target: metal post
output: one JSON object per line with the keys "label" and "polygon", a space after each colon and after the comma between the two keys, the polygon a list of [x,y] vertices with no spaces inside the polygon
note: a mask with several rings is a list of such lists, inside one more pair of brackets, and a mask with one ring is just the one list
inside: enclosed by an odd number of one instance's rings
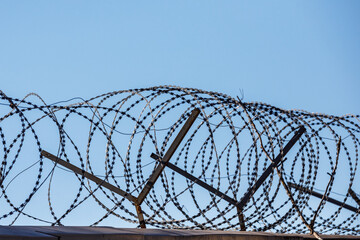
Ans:
{"label": "metal post", "polygon": [[142,228],[146,228],[145,222],[142,210],[140,205],[136,204],[135,205],[136,211],[138,216],[139,222],[140,227]]}
{"label": "metal post", "polygon": [[[167,151],[164,156],[163,160],[165,163],[168,162],[178,147],[188,131],[196,119],[200,112],[198,108],[194,109],[189,117],[172,143]],[[139,205],[143,202],[146,197],[165,167],[165,165],[159,164],[150,177],[147,182],[143,189],[140,193],[137,199]]]}
{"label": "metal post", "polygon": [[239,220],[240,226],[241,231],[246,231],[246,227],[244,217],[244,215],[237,206],[237,211]]}

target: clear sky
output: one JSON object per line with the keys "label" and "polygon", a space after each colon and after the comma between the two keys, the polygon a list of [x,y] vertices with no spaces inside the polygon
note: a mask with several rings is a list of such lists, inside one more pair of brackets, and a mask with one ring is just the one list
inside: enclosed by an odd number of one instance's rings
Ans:
{"label": "clear sky", "polygon": [[286,0],[260,1],[214,1],[210,0],[158,1],[79,0],[75,1],[20,1],[2,0],[0,4],[0,89],[10,97],[21,98],[31,92],[38,93],[48,104],[78,96],[87,99],[111,91],[165,85],[174,85],[220,92],[235,97],[244,93],[244,102],[257,101],[264,102],[286,109],[300,109],[337,115],[360,113],[360,1],[342,0],[290,1]]}
{"label": "clear sky", "polygon": [[297,108],[331,114],[359,113],[360,85],[360,1],[160,1],[0,1],[0,87],[7,95],[20,98],[30,92],[37,92],[49,103],[78,96],[89,98],[109,91],[163,85],[176,85],[222,92],[235,97],[243,89],[245,101],[261,101],[284,108]]}

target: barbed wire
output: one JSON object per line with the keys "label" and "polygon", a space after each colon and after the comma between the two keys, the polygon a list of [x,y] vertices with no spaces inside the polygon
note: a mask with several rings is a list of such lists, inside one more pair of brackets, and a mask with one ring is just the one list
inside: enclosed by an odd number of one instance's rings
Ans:
{"label": "barbed wire", "polygon": [[[278,155],[282,153],[296,132],[304,127],[305,131],[286,155],[281,155],[281,163],[275,166],[258,190],[253,192],[241,212],[247,230],[292,233],[348,234],[360,235],[359,206],[357,197],[360,191],[359,153],[360,115],[335,116],[308,112],[301,110],[285,110],[263,103],[247,103],[220,93],[173,86],[154,87],[111,92],[86,100],[78,97],[48,105],[38,94],[31,93],[22,99],[13,98],[0,91],[1,99],[0,106],[1,169],[0,224],[20,224],[22,216],[33,221],[61,226],[73,214],[84,217],[93,225],[101,224],[111,217],[137,225],[139,221],[132,202],[85,178],[44,158],[41,151],[45,150],[131,194],[139,195],[156,167],[161,163],[150,158],[151,153],[163,157],[194,108],[199,109],[200,114],[169,162],[238,202],[243,198]],[[242,230],[237,207],[203,188],[191,180],[166,167],[159,179],[144,200],[142,207],[146,225],[162,228],[216,229],[223,230]],[[98,214],[82,216],[80,209],[89,207]]]}

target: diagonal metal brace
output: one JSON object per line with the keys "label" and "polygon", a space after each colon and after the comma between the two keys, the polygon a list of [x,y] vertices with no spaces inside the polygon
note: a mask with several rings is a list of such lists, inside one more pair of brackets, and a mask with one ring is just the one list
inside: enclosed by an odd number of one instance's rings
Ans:
{"label": "diagonal metal brace", "polygon": [[[309,193],[309,194],[318,198],[322,199],[323,195],[323,194],[313,191],[307,188],[301,186],[294,183],[289,183],[289,187],[294,188],[302,192]],[[338,206],[342,207],[351,211],[356,212],[360,211],[360,208],[356,208],[347,204],[344,204],[344,203],[332,198],[328,197],[324,199],[325,200]]]}
{"label": "diagonal metal brace", "polygon": [[278,166],[283,158],[299,139],[305,131],[305,129],[302,125],[299,130],[295,134],[285,147],[282,152],[278,155],[272,163],[254,185],[254,186],[249,189],[240,202],[238,202],[230,197],[197,178],[190,174],[173,164],[168,161],[164,161],[161,157],[153,153],[152,153],[150,157],[162,163],[162,166],[166,166],[188,179],[201,186],[210,192],[223,199],[233,205],[237,207],[240,225],[243,231],[246,229],[244,219],[243,213],[242,212],[244,207],[248,200],[256,191],[270,174],[273,171],[274,167]]}
{"label": "diagonal metal brace", "polygon": [[127,199],[135,205],[137,214],[139,219],[139,223],[141,228],[146,228],[145,223],[143,215],[141,208],[137,203],[137,198],[115,186],[97,177],[90,173],[79,168],[74,165],[55,156],[43,150],[41,153],[41,155],[53,161],[55,164],[59,164],[64,167],[71,170],[75,173],[81,175],[90,180],[96,183],[100,186],[107,188],[107,189],[120,195]]}
{"label": "diagonal metal brace", "polygon": [[355,192],[354,192],[350,187],[349,192],[351,196],[356,202],[359,206],[360,208],[360,200],[357,196]]}
{"label": "diagonal metal brace", "polygon": [[242,212],[245,206],[249,200],[255,193],[264,182],[269,175],[271,174],[275,167],[279,166],[281,164],[284,157],[290,150],[300,138],[305,131],[305,127],[301,126],[300,128],[291,139],[284,148],[282,152],[280,152],[270,165],[264,172],[252,187],[250,187],[239,203],[237,205],[239,211]]}
{"label": "diagonal metal brace", "polygon": [[115,186],[99,178],[88,172],[81,169],[70,163],[59,158],[43,150],[41,153],[41,155],[51,160],[56,163],[61,165],[66,168],[71,170],[76,173],[81,175],[94,182],[101,186],[106,188],[113,192],[114,192],[124,197],[130,201],[134,203],[136,202],[136,197],[132,196],[131,194],[126,192]]}
{"label": "diagonal metal brace", "polygon": [[186,178],[190,180],[204,188],[210,192],[223,199],[231,204],[236,206],[237,202],[237,201],[231,198],[225,194],[216,189],[199,179],[185,171],[173,164],[169,162],[164,162],[161,158],[161,157],[153,153],[151,154],[151,158],[152,158],[158,161],[162,164],[165,165],[174,171],[180,174]]}
{"label": "diagonal metal brace", "polygon": [[[152,153],[150,157],[158,161],[162,164],[168,167],[174,171],[180,174],[186,178],[199,185],[215,195],[223,199],[231,204],[235,206],[237,205],[237,201],[228,196],[220,191],[214,188],[208,184],[199,179],[185,171],[173,164],[169,162],[164,162],[161,158],[161,157],[153,153]],[[244,221],[244,217],[242,213],[238,211],[239,220],[240,222],[240,226],[242,231],[245,231],[246,229]]]}
{"label": "diagonal metal brace", "polygon": [[[167,163],[170,159],[178,147],[188,131],[196,119],[200,112],[200,110],[196,108],[192,111],[192,112],[187,120],[174,140],[165,154],[163,159],[164,163]],[[143,189],[140,193],[137,199],[139,205],[143,202],[146,197],[158,178],[161,174],[165,166],[166,165],[160,164],[159,164],[149,178],[146,184]]]}

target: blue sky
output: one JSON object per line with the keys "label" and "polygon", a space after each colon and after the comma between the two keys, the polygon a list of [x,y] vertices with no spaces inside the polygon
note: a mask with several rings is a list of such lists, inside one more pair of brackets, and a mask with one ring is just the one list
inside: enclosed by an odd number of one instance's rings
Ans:
{"label": "blue sky", "polygon": [[[174,85],[221,92],[234,97],[244,92],[244,101],[257,101],[264,102],[286,109],[303,109],[313,112],[341,115],[348,113],[359,114],[360,88],[360,1],[212,1],[208,0],[184,1],[47,1],[0,1],[0,89],[10,97],[21,98],[31,92],[38,93],[47,103],[51,103],[76,97],[90,98],[111,91],[165,85]],[[72,219],[72,224],[82,224],[81,220]],[[35,202],[39,209],[45,206]],[[46,198],[39,200],[47,205]]]}
{"label": "blue sky", "polygon": [[135,1],[1,1],[0,6],[0,71],[1,89],[10,96],[20,98],[30,92],[37,92],[49,103],[77,96],[88,98],[110,91],[161,85],[176,85],[222,92],[233,96],[240,95],[240,88],[244,91],[246,101],[260,101],[286,108],[297,108],[331,114],[359,113],[360,65],[360,1]]}

